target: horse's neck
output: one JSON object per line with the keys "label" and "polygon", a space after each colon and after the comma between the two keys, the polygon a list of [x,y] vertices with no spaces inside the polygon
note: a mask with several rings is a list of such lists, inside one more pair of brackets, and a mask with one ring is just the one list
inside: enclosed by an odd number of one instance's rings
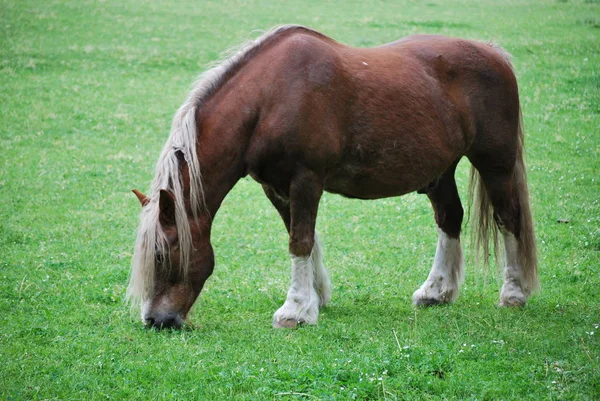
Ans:
{"label": "horse's neck", "polygon": [[197,151],[199,159],[206,206],[209,213],[214,216],[225,197],[237,182],[245,173],[245,154],[253,128],[249,121],[255,118],[246,108],[238,107],[240,103],[226,95],[215,103],[208,102],[199,113],[200,129],[198,133]]}

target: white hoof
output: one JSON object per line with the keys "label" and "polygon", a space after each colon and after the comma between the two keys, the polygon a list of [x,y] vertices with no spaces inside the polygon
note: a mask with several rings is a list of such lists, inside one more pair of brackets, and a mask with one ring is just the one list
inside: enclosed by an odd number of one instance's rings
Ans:
{"label": "white hoof", "polygon": [[442,277],[439,277],[435,280],[428,279],[418,290],[414,292],[412,299],[414,305],[419,306],[428,306],[453,302],[458,297],[458,288],[455,286],[446,286]]}
{"label": "white hoof", "polygon": [[320,297],[314,289],[308,297],[306,297],[297,295],[288,297],[284,304],[275,313],[273,317],[273,327],[278,328],[293,328],[301,324],[316,324],[318,319],[319,309],[319,301]]}
{"label": "white hoof", "polygon": [[501,292],[499,306],[504,307],[520,307],[524,306],[528,298],[519,285],[513,282],[509,282],[503,284]]}

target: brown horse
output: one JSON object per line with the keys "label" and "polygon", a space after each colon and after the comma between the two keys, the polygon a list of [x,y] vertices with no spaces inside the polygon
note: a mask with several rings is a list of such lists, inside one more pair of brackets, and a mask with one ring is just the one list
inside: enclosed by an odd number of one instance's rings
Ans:
{"label": "brown horse", "polygon": [[172,131],[159,160],[153,185],[148,196],[134,190],[143,206],[128,294],[141,305],[142,319],[147,325],[157,327],[180,327],[214,267],[214,256],[210,240],[212,221],[226,195],[240,178],[249,174],[262,185],[265,193],[281,216],[289,233],[289,248],[292,260],[292,282],[283,306],[275,312],[273,323],[275,327],[292,327],[300,323],[316,324],[319,308],[330,300],[330,283],[322,262],[322,255],[315,229],[319,201],[324,191],[364,200],[402,195],[414,191],[426,194],[432,203],[439,234],[433,266],[427,279],[412,297],[416,306],[454,302],[464,273],[460,237],[463,211],[454,178],[455,166],[464,155],[472,162],[472,188],[477,187],[477,199],[479,246],[487,257],[489,237],[496,238],[496,225],[504,237],[505,267],[499,305],[522,306],[537,285],[536,251],[523,158],[523,140],[517,82],[507,53],[493,45],[439,36],[416,35],[376,48],[356,48],[345,46],[313,30],[300,26],[280,26],[270,31],[241,48],[233,56],[202,75],[174,119]]}

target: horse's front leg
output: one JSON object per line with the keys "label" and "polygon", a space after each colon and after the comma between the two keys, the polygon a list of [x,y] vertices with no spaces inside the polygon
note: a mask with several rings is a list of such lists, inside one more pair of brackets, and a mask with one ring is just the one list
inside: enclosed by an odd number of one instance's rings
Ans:
{"label": "horse's front leg", "polygon": [[330,300],[330,282],[322,262],[322,251],[315,232],[315,226],[319,201],[323,190],[321,181],[313,172],[303,172],[295,177],[290,186],[289,199],[281,197],[265,186],[265,192],[277,209],[282,217],[290,235],[289,249],[292,261],[292,272],[291,283],[285,303],[275,313],[273,319],[273,327],[293,328],[302,323],[315,324],[318,318],[319,308]]}

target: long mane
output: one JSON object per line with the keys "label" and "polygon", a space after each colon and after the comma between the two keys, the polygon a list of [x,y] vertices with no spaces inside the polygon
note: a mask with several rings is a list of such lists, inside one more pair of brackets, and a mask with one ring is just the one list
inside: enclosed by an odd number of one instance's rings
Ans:
{"label": "long mane", "polygon": [[174,117],[170,134],[157,163],[155,176],[148,195],[149,202],[141,212],[127,295],[133,306],[145,301],[151,296],[156,265],[156,253],[168,254],[166,237],[159,221],[159,194],[161,189],[170,191],[175,196],[175,217],[178,235],[182,275],[186,278],[192,249],[192,240],[189,220],[184,201],[183,182],[180,170],[180,158],[184,159],[189,171],[190,186],[189,199],[194,219],[205,205],[200,165],[196,149],[197,136],[196,129],[196,116],[203,103],[211,96],[255,54],[266,41],[285,31],[301,29],[318,34],[317,32],[299,25],[281,25],[273,28],[254,40],[249,41],[229,52],[229,56],[221,60],[212,68],[202,73],[193,86],[186,100],[176,113]]}

